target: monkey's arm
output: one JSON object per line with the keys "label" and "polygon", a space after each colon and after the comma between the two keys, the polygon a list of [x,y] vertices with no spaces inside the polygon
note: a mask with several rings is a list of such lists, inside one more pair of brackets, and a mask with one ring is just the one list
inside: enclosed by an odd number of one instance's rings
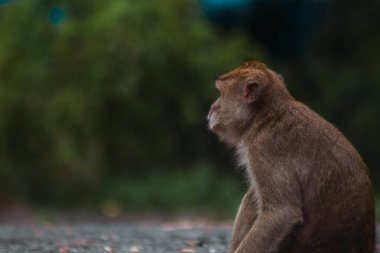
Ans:
{"label": "monkey's arm", "polygon": [[256,221],[245,238],[234,253],[274,253],[279,251],[279,245],[286,236],[291,232],[295,225],[302,222],[302,213],[299,209],[289,206],[281,206],[263,211],[258,217]]}
{"label": "monkey's arm", "polygon": [[231,241],[230,250],[231,253],[235,251],[241,242],[245,237],[253,225],[257,217],[257,209],[256,202],[254,194],[253,189],[250,189],[244,196],[237,215],[235,221],[234,228]]}
{"label": "monkey's arm", "polygon": [[257,219],[244,239],[233,253],[278,253],[280,245],[289,234],[293,232],[294,228],[299,224],[303,222],[301,187],[297,180],[297,175],[292,167],[291,159],[282,159],[278,156],[276,159],[269,157],[264,161],[273,161],[267,164],[258,159],[255,167],[252,173],[255,177],[259,200],[258,198],[260,208]]}

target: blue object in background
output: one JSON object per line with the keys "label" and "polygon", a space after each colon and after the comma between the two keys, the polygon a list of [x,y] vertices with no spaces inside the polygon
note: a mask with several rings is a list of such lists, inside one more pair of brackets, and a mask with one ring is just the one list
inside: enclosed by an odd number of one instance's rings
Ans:
{"label": "blue object in background", "polygon": [[0,4],[4,4],[9,2],[13,0],[0,0]]}
{"label": "blue object in background", "polygon": [[236,26],[245,26],[253,9],[255,5],[256,0],[199,0],[203,9],[208,17],[210,18],[212,22],[223,28],[230,28]]}
{"label": "blue object in background", "polygon": [[64,19],[66,14],[64,10],[61,7],[55,6],[51,8],[49,12],[49,18],[50,22],[54,25],[58,25],[63,22]]}
{"label": "blue object in background", "polygon": [[256,40],[263,43],[274,57],[283,59],[287,58],[300,56],[310,44],[314,34],[327,15],[329,8],[335,2],[332,0],[199,0],[202,7],[208,17],[213,23],[222,28],[227,30],[237,27],[245,30]]}
{"label": "blue object in background", "polygon": [[200,0],[201,4],[208,14],[209,13],[221,11],[228,9],[230,10],[237,9],[241,9],[251,4],[255,0]]}

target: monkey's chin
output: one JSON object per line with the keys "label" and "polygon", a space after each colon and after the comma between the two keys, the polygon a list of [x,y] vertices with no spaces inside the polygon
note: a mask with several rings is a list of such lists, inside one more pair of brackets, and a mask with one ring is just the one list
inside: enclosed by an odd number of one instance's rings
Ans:
{"label": "monkey's chin", "polygon": [[209,124],[209,130],[217,136],[220,140],[224,142],[225,137],[224,136],[224,131],[222,126],[220,125],[212,125],[210,126]]}
{"label": "monkey's chin", "polygon": [[214,133],[217,136],[220,141],[232,147],[236,145],[239,141],[239,136],[234,135],[233,132],[229,131],[228,128],[225,127],[227,126],[217,125],[212,128],[210,128],[210,131]]}
{"label": "monkey's chin", "polygon": [[213,121],[209,121],[208,126],[209,130],[214,133],[217,134],[218,130],[220,130],[220,126],[217,122]]}

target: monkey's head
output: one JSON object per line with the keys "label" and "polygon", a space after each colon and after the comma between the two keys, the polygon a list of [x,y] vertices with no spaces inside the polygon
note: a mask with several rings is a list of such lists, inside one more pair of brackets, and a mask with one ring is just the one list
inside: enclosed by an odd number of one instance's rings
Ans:
{"label": "monkey's head", "polygon": [[260,62],[252,61],[248,61],[243,63],[240,67],[220,76],[215,83],[216,88],[220,92],[220,96],[211,106],[208,116],[209,123],[208,126],[211,131],[218,135],[219,138],[229,144],[234,145],[238,143],[240,139],[252,124],[257,113],[264,108],[276,103],[276,100],[281,100],[290,96],[280,76]]}

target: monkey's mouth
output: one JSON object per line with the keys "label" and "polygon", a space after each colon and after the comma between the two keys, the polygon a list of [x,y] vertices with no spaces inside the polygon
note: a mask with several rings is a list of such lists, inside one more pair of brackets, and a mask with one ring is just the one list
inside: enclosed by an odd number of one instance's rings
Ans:
{"label": "monkey's mouth", "polygon": [[219,124],[219,123],[215,114],[216,113],[212,113],[210,114],[209,114],[207,118],[208,120],[208,125],[209,131],[210,129],[213,133],[214,132]]}
{"label": "monkey's mouth", "polygon": [[213,122],[209,122],[208,125],[208,129],[213,132],[215,132],[217,127],[217,126],[218,125]]}

